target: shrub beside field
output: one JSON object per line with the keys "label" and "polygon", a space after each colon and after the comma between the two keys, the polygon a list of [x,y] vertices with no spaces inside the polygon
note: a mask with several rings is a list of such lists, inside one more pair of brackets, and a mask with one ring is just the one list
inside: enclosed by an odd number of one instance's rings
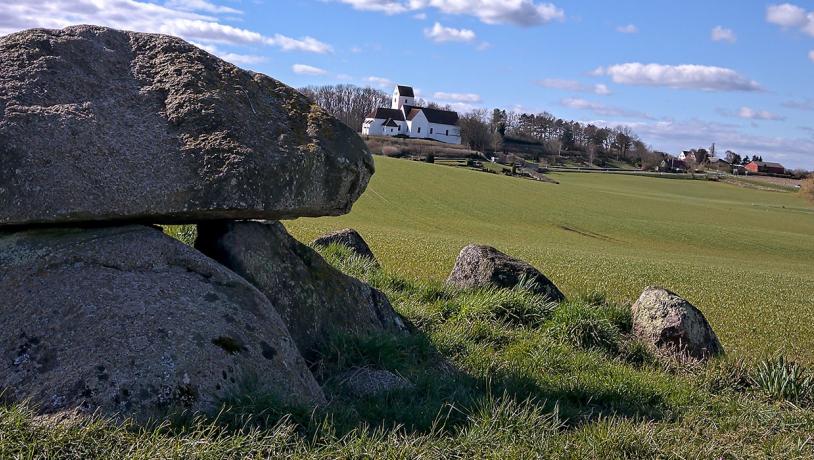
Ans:
{"label": "shrub beside field", "polygon": [[810,201],[814,202],[814,176],[803,181],[801,185],[800,191],[803,196]]}
{"label": "shrub beside field", "polygon": [[480,153],[471,150],[465,146],[461,145],[446,144],[436,141],[421,139],[369,136],[363,136],[369,148],[374,155],[383,155],[391,157],[404,157],[425,158],[430,155],[440,158],[475,158],[480,157]]}

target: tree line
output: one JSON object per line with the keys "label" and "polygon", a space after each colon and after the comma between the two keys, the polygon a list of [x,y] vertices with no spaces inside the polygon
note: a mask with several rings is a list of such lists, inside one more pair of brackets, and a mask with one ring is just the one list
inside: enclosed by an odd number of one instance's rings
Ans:
{"label": "tree line", "polygon": [[[655,169],[670,155],[652,149],[629,126],[606,127],[559,118],[547,112],[527,113],[497,109],[490,110],[479,108],[459,115],[462,143],[479,152],[498,152],[507,144],[535,144],[537,155],[553,157],[566,155],[583,157],[588,163],[602,165],[611,159],[635,165],[647,169]],[[341,121],[356,131],[360,131],[365,118],[378,107],[390,107],[391,96],[387,93],[377,89],[346,84],[304,87],[300,91]],[[745,164],[751,161],[764,161],[760,155],[742,156],[732,151],[726,151],[725,160],[731,164]],[[449,106],[443,106],[418,98],[415,106],[452,110]],[[706,159],[715,154],[713,145],[710,152],[705,149],[693,149],[692,152],[707,152]]]}

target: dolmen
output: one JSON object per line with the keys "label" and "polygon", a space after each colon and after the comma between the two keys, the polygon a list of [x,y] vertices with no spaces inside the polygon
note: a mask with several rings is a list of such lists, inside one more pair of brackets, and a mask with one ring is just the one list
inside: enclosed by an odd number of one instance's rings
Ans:
{"label": "dolmen", "polygon": [[[405,324],[382,293],[335,270],[314,251],[294,240],[277,220],[311,216],[332,216],[347,213],[366,187],[374,169],[371,154],[357,134],[295,90],[267,76],[240,69],[180,39],[170,36],[129,32],[94,26],[79,26],[56,30],[34,29],[0,37],[0,390],[5,402],[29,401],[39,413],[51,415],[96,413],[139,420],[157,419],[173,411],[216,412],[223,402],[248,391],[272,396],[285,404],[314,407],[325,403],[325,395],[309,369],[307,360],[335,334],[408,333]],[[196,249],[164,235],[158,224],[198,224]]]}

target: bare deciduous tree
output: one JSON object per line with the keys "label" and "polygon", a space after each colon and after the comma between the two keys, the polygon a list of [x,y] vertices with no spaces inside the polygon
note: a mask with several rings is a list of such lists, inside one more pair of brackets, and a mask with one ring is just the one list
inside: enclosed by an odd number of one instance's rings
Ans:
{"label": "bare deciduous tree", "polygon": [[337,86],[303,87],[300,91],[341,121],[355,130],[360,131],[365,118],[372,111],[380,107],[389,107],[390,101],[390,96],[382,91],[371,88],[362,88],[351,85],[335,85]]}

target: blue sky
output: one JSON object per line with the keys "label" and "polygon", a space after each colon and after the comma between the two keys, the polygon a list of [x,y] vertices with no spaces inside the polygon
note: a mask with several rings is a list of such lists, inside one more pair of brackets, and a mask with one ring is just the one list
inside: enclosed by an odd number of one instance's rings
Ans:
{"label": "blue sky", "polygon": [[240,66],[268,74],[292,86],[346,83],[391,89],[393,82],[413,85],[424,99],[451,104],[459,110],[497,107],[537,112],[548,111],[559,117],[611,125],[629,125],[652,147],[669,152],[716,143],[719,150],[730,149],[782,162],[788,167],[814,168],[814,2],[710,1],[623,1],[450,0],[4,0],[0,6],[0,35],[29,27],[60,27],[81,22],[129,29],[177,34]]}

